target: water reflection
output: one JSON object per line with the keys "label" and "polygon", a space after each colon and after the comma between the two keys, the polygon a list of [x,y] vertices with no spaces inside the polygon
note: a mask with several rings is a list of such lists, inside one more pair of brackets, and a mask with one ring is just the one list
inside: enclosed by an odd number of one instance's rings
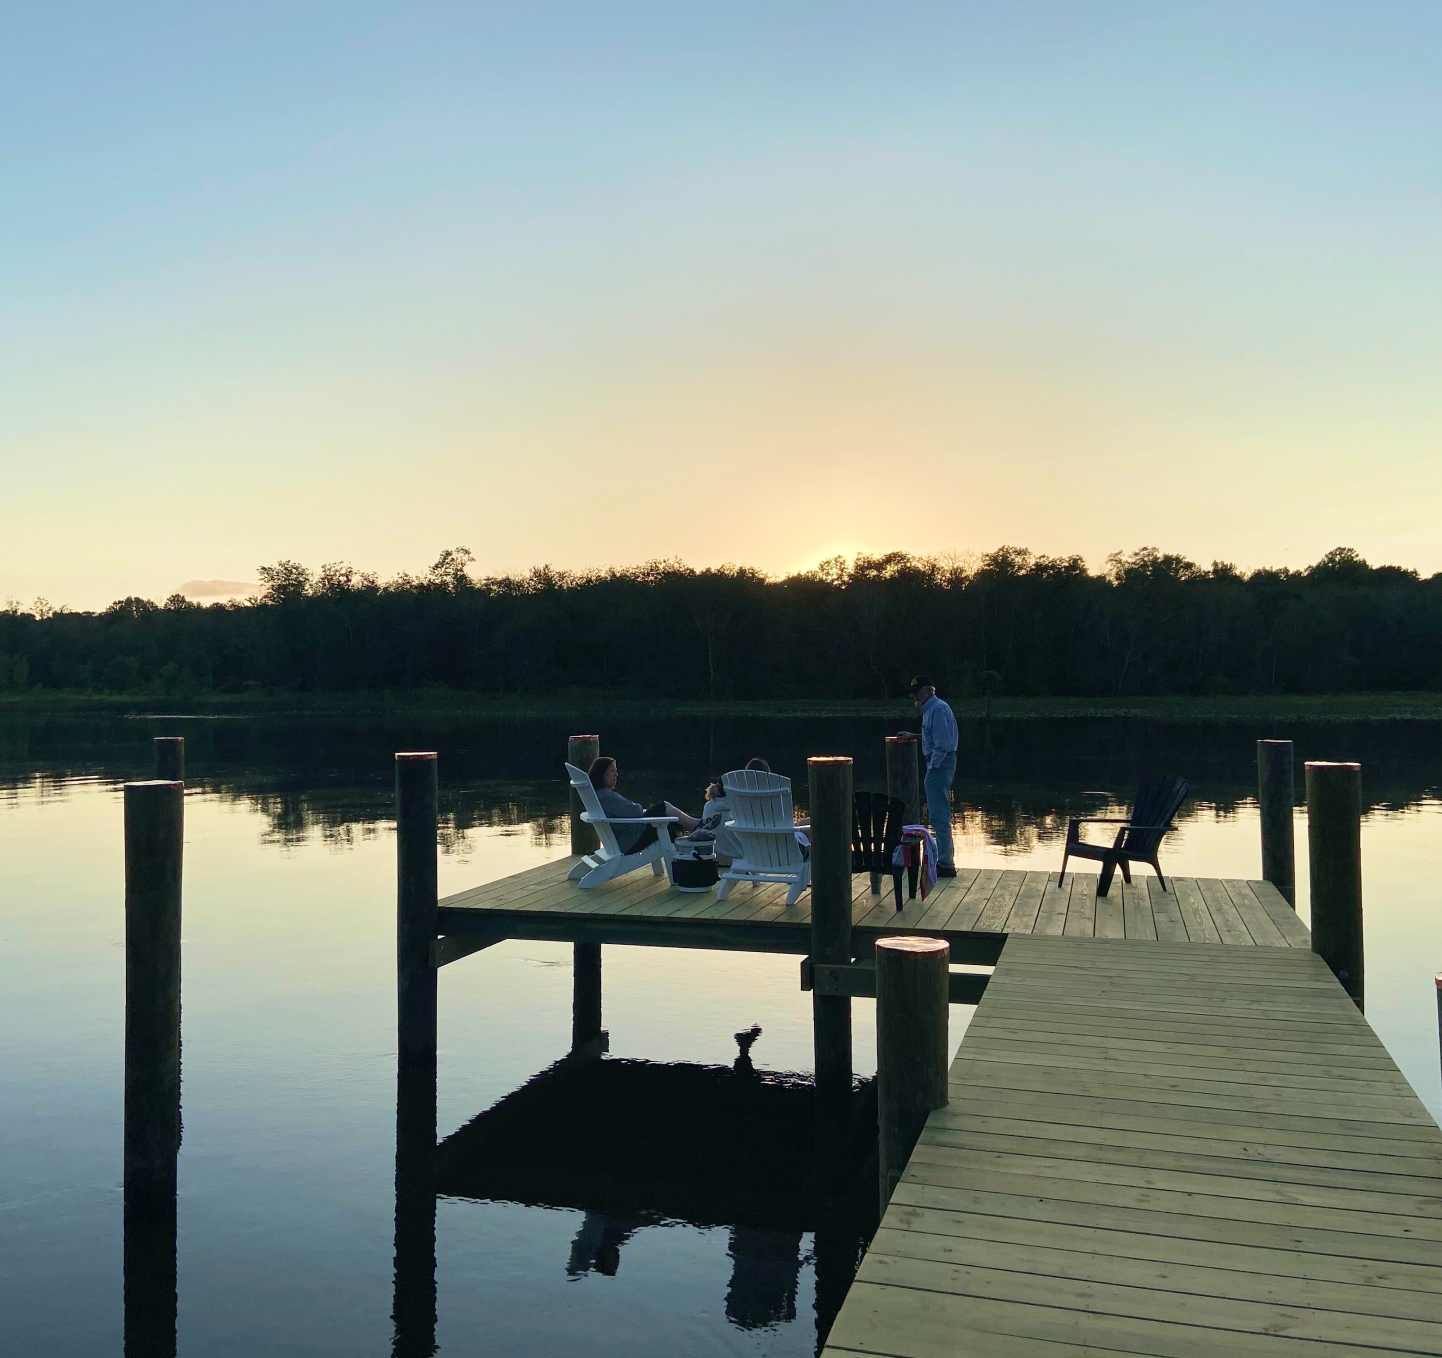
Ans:
{"label": "water reflection", "polygon": [[[728,1229],[730,1268],[723,1313],[737,1329],[765,1329],[796,1321],[798,1282],[807,1263],[816,1268],[816,1343],[821,1349],[874,1224],[875,1108],[872,1082],[858,1083],[838,1134],[847,1149],[841,1181],[823,1178],[814,1153],[818,1109],[810,1077],[756,1070],[748,1054],[758,1032],[737,1034],[740,1051],[732,1067],[591,1057],[563,1059],[445,1138],[435,1150],[434,1193],[445,1198],[571,1209],[582,1214],[568,1253],[555,1264],[572,1280],[593,1273],[614,1278],[623,1265],[623,1250],[640,1232],[684,1225]],[[397,1358],[431,1354],[434,1334],[434,1217],[426,1224],[420,1189],[408,1175],[423,1160],[425,1113],[416,1111],[397,1122],[416,1138],[403,1183],[413,1202],[405,1209],[407,1258],[402,1259],[402,1150],[397,1144]],[[421,1111],[429,1096],[419,1088],[406,1090]],[[815,1244],[808,1256],[802,1246],[808,1234]]]}

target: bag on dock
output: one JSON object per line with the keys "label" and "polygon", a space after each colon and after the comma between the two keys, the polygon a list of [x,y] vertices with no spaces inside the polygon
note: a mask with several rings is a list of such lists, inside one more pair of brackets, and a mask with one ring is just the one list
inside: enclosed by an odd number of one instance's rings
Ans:
{"label": "bag on dock", "polygon": [[672,882],[678,890],[689,892],[704,892],[715,886],[718,880],[718,872],[715,858],[709,855],[703,856],[695,850],[685,855],[684,849],[672,859]]}

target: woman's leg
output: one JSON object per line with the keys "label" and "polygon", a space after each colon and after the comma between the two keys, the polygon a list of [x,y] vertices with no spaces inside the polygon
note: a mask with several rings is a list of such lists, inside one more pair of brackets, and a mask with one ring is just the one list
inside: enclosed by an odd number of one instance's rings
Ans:
{"label": "woman's leg", "polygon": [[656,814],[677,817],[681,829],[688,832],[696,828],[699,823],[699,819],[684,812],[669,802],[662,802],[663,810],[656,812],[648,811],[647,815]]}

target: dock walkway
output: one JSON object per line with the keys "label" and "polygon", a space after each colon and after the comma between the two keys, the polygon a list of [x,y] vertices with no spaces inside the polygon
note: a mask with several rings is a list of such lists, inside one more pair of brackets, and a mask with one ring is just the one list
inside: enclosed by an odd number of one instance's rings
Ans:
{"label": "dock walkway", "polygon": [[[1005,937],[1019,935],[1089,937],[1309,948],[1309,934],[1274,886],[1263,881],[1169,878],[1167,892],[1151,877],[1124,887],[1119,880],[1107,897],[1097,898],[1095,873],[1068,873],[1059,887],[1055,872],[962,868],[955,878],[941,879],[928,895],[896,913],[889,877],[880,896],[872,895],[867,874],[853,878],[853,940],[859,948],[886,933],[928,934],[948,938],[956,962],[995,963]],[[643,870],[584,891],[565,875],[577,859],[568,857],[445,898],[439,902],[439,929],[446,935],[765,951],[806,955],[811,949],[811,894],[787,908],[784,886],[746,887],[719,903],[712,892],[688,894],[671,887],[668,879]]]}
{"label": "dock walkway", "polygon": [[[1156,940],[1123,909],[1126,938],[1074,937],[1070,928],[1013,930],[950,1071],[950,1103],[931,1115],[833,1328],[825,1352],[919,1358],[1075,1358],[1093,1354],[1305,1358],[1397,1352],[1442,1355],[1442,1133],[1323,961],[1301,945],[1228,949],[1215,883],[1190,893],[1178,882],[1176,901],[1189,942],[1178,942],[1176,918],[1151,901]],[[1220,937],[1193,940],[1198,896]]]}

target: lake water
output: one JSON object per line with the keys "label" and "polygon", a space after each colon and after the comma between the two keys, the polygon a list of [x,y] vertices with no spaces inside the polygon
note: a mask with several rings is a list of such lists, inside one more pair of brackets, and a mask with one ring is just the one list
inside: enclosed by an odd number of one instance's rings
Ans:
{"label": "lake water", "polygon": [[[123,1019],[122,782],[151,775],[153,736],[182,733],[188,741],[184,926],[184,1132],[178,1198],[178,1351],[185,1355],[389,1355],[397,1343],[393,1318],[395,1144],[393,751],[440,751],[443,895],[565,854],[569,844],[560,763],[571,722],[39,718],[0,717],[0,1351],[58,1357],[120,1353],[123,1323],[121,1174]],[[567,1184],[524,1184],[525,1156],[477,1161],[475,1187],[463,1167],[436,1206],[436,1343],[441,1354],[807,1355],[816,1347],[818,1237],[784,1217],[756,1229],[728,1226],[727,1209],[677,1183],[677,1211],[632,1208],[626,1186],[588,1180],[596,1150],[648,1134],[602,1095],[575,1095],[575,1126],[548,1133],[578,1147]],[[1442,723],[1191,725],[1119,720],[1035,720],[965,726],[956,793],[959,863],[1055,868],[1068,812],[1126,801],[1142,775],[1165,770],[1189,777],[1193,793],[1164,849],[1163,868],[1187,876],[1257,876],[1254,740],[1292,737],[1299,758],[1360,759],[1367,810],[1363,831],[1369,1019],[1431,1110],[1440,1103],[1433,973],[1442,968]],[[672,1090],[700,1099],[725,1086],[740,1031],[759,1023],[755,1087],[779,1100],[778,1122],[755,1124],[757,1181],[799,1148],[801,1084],[767,1074],[810,1070],[810,1007],[793,958],[607,947],[604,983],[609,1070],[666,1116]],[[558,1059],[570,1043],[570,947],[512,941],[445,968],[440,983],[439,1135],[449,1137]],[[621,760],[623,788],[643,803],[664,795],[693,810],[708,776],[763,754],[804,793],[807,753],[853,754],[858,787],[883,785],[881,739],[898,722],[686,719],[606,725],[601,747]],[[873,1011],[854,1003],[857,1072],[874,1069]],[[1305,814],[1298,815],[1299,907],[1307,915]],[[952,1010],[953,1044],[971,1010]],[[494,1112],[466,1134],[502,1126]]]}

